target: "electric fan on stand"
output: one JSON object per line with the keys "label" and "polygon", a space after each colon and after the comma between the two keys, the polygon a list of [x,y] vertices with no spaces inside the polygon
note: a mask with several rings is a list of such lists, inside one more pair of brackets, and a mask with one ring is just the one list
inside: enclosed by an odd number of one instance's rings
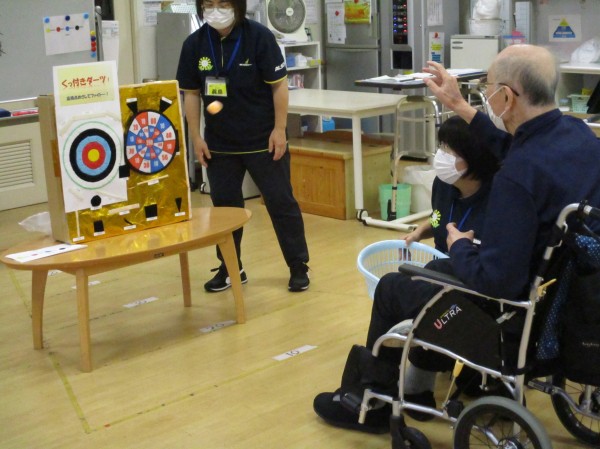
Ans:
{"label": "electric fan on stand", "polygon": [[306,7],[303,0],[266,0],[266,9],[267,25],[274,33],[277,39],[289,42],[308,42],[308,37],[305,29],[306,11]]}

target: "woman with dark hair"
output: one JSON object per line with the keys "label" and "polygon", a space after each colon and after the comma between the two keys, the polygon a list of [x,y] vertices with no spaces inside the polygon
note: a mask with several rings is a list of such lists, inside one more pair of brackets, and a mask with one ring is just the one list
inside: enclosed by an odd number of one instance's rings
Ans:
{"label": "woman with dark hair", "polygon": [[406,236],[405,240],[410,243],[433,237],[436,249],[446,253],[447,249],[446,239],[447,235],[446,223],[456,222],[459,230],[474,230],[476,239],[482,228],[484,212],[493,176],[499,167],[498,160],[488,151],[483,151],[470,136],[467,123],[458,116],[453,116],[444,122],[437,133],[440,147],[434,158],[433,164],[436,174],[432,189],[432,215],[428,221]]}
{"label": "woman with dark hair", "polygon": [[[368,413],[364,424],[358,423],[358,414],[345,408],[340,401],[343,395],[350,394],[362,399],[363,390],[369,386],[380,392],[397,393],[398,371],[402,350],[398,348],[380,347],[378,358],[373,357],[371,352],[377,339],[396,324],[408,319],[414,319],[429,299],[439,290],[439,286],[422,281],[414,281],[402,273],[388,273],[380,279],[375,292],[366,346],[354,345],[350,350],[342,376],[340,388],[333,392],[320,393],[314,398],[313,409],[324,421],[334,426],[371,433],[384,433],[388,431],[391,408],[388,403]],[[455,116],[446,120],[439,129],[438,136],[440,146],[432,162],[436,173],[432,190],[432,216],[404,238],[409,243],[433,236],[436,249],[443,252],[448,252],[446,240],[448,233],[445,225],[454,222],[460,231],[473,231],[476,238],[482,231],[486,206],[493,176],[499,168],[498,160],[487,150],[479,146],[468,130],[469,125],[460,117]],[[437,369],[444,370],[447,363],[443,360],[427,361],[425,369],[417,368],[412,360],[405,377],[404,394],[405,400],[431,407],[436,405],[433,390]],[[427,268],[449,273],[448,258],[428,263]],[[407,414],[415,419],[423,421],[431,419],[433,415],[405,409]],[[464,369],[465,377],[474,375]]]}
{"label": "woman with dark hair", "polygon": [[[262,195],[290,274],[288,289],[292,291],[305,291],[309,285],[307,261],[309,257],[301,211],[293,194],[290,178],[290,156],[288,151],[286,130],[288,103],[287,73],[283,55],[272,32],[262,25],[246,18],[246,0],[196,0],[198,14],[206,23],[184,41],[182,48],[176,79],[184,93],[184,107],[195,154],[199,163],[207,169],[211,198],[214,206],[244,207],[242,185],[245,173],[249,173]],[[223,291],[231,286],[229,275],[217,247],[217,255],[221,262],[214,277],[203,285],[208,292]],[[233,232],[242,283],[248,282],[241,260],[242,230]],[[204,137],[200,133],[200,110],[203,106],[205,120]]]}

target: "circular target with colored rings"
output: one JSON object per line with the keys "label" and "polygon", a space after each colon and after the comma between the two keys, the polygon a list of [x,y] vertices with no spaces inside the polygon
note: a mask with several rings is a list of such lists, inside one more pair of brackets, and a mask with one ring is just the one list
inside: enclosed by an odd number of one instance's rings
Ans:
{"label": "circular target with colored rings", "polygon": [[117,151],[119,139],[111,128],[100,122],[87,122],[73,128],[66,140],[63,152],[63,164],[66,172],[71,180],[80,187],[87,189],[95,189],[103,187],[112,182],[117,173]]}
{"label": "circular target with colored rings", "polygon": [[127,130],[125,147],[127,161],[134,170],[144,174],[153,174],[161,171],[169,165],[173,158],[177,148],[178,136],[170,120],[164,115],[155,111],[148,110],[139,112],[132,118]]}

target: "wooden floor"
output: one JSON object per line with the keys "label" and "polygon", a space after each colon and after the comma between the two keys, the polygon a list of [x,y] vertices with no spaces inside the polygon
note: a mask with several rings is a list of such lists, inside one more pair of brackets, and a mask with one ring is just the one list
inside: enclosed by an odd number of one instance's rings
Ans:
{"label": "wooden floor", "polygon": [[[202,288],[216,262],[213,248],[190,253],[193,299],[193,307],[183,309],[178,258],[168,258],[91,278],[90,307],[94,372],[87,374],[80,372],[74,278],[59,272],[49,277],[45,305],[44,350],[33,350],[30,317],[30,274],[0,266],[0,380],[0,445],[1,449],[58,448],[108,449],[200,448],[373,449],[390,447],[389,435],[375,436],[332,428],[323,423],[312,411],[313,396],[322,391],[332,391],[338,386],[347,352],[353,343],[364,344],[371,306],[362,277],[355,267],[358,251],[371,242],[398,237],[394,231],[364,226],[355,220],[343,221],[305,214],[306,233],[311,255],[311,287],[306,293],[287,292],[288,272],[264,207],[257,198],[247,202],[254,215],[244,232],[243,261],[250,281],[243,287],[247,311],[247,324],[221,327],[217,325],[235,318],[231,291],[207,295]],[[548,397],[534,392],[526,392],[530,409],[545,423],[556,448],[581,448],[559,424]],[[19,227],[18,222],[33,214],[48,209],[46,204],[0,212],[0,250],[35,236]],[[428,435],[434,448],[450,448],[452,431],[447,422],[437,421],[425,424],[410,422]],[[306,345],[317,347],[280,362],[273,358]],[[194,206],[209,205],[208,195],[192,193]],[[123,306],[152,296],[159,299],[130,309]]]}

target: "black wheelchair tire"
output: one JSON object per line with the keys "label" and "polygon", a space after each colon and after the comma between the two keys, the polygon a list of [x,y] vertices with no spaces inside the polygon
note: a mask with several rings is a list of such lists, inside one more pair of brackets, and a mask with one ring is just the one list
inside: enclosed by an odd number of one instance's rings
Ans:
{"label": "black wheelchair tire", "polygon": [[392,449],[400,448],[413,449],[433,449],[427,437],[422,432],[415,428],[409,427],[405,427],[399,431],[400,435],[396,435],[392,434]]}
{"label": "black wheelchair tire", "polygon": [[[500,441],[514,441],[514,447],[523,447],[539,449],[552,449],[552,443],[544,427],[534,415],[524,407],[513,400],[503,397],[492,396],[481,398],[470,404],[460,415],[455,425],[453,449],[467,449],[472,447],[486,447],[486,435],[478,428],[487,426],[491,423],[494,427],[494,436]],[[521,429],[521,438],[528,440],[523,443],[512,434],[514,424],[518,424]],[[491,440],[487,442],[492,447],[505,447],[493,444]]]}
{"label": "black wheelchair tire", "polygon": [[[579,440],[585,443],[596,446],[600,445],[600,404],[595,404],[599,408],[597,420],[578,414],[564,398],[557,394],[553,394],[551,398],[554,409],[560,421],[567,431]],[[554,375],[552,381],[553,385],[560,388],[570,395],[575,402],[579,403],[581,395],[585,387],[584,384],[569,382],[567,386],[567,379],[561,375]],[[590,422],[590,427],[585,424],[588,421]]]}

